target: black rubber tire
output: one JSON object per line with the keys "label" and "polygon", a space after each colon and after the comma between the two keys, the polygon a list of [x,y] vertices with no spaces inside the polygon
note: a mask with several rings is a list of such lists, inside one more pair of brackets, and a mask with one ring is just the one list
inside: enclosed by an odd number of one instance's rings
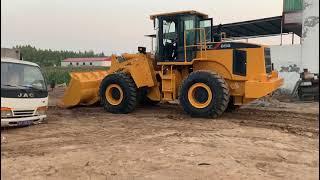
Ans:
{"label": "black rubber tire", "polygon": [[[180,103],[184,110],[184,111],[194,117],[207,117],[216,118],[222,115],[226,109],[228,105],[229,101],[229,89],[226,82],[221,76],[214,72],[201,70],[202,71],[196,71],[191,73],[183,82],[180,91],[180,98],[179,96]],[[207,107],[203,108],[196,108],[189,102],[188,97],[188,91],[190,87],[194,84],[199,82],[205,84],[210,87],[210,89],[212,92],[213,96],[212,100]]]}
{"label": "black rubber tire", "polygon": [[240,106],[238,105],[234,105],[234,97],[231,96],[229,99],[229,102],[226,110],[224,111],[227,112],[234,112],[240,108]]}
{"label": "black rubber tire", "polygon": [[154,101],[150,99],[147,97],[148,89],[146,88],[142,88],[138,89],[138,98],[137,98],[140,105],[147,106],[149,105],[152,106],[158,105],[160,102],[161,101]]}
{"label": "black rubber tire", "polygon": [[311,101],[313,100],[318,101],[319,99],[319,87],[317,86],[309,86],[307,87],[299,87],[298,92],[299,100],[304,101]]}
{"label": "black rubber tire", "polygon": [[140,102],[141,105],[150,106],[155,106],[159,104],[161,102],[159,101],[154,101],[150,99],[146,96],[142,97],[142,98]]}
{"label": "black rubber tire", "polygon": [[[137,89],[135,84],[132,78],[128,75],[124,73],[117,73],[106,76],[103,80],[100,85],[99,91],[100,99],[102,105],[107,112],[109,112],[119,114],[124,114],[132,112],[136,107],[137,103]],[[105,94],[105,92],[107,88],[110,84],[116,84],[120,86],[123,92],[123,99],[119,105],[113,105],[109,103],[106,99]]]}

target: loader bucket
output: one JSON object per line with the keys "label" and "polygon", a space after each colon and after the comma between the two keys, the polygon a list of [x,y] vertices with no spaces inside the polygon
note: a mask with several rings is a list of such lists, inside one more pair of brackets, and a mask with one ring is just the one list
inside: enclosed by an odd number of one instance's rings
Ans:
{"label": "loader bucket", "polygon": [[71,79],[62,99],[58,104],[60,107],[67,108],[73,107],[79,105],[92,105],[98,102],[99,100],[99,89],[100,83],[107,74],[107,71],[92,71],[90,72],[74,72],[70,73]]}

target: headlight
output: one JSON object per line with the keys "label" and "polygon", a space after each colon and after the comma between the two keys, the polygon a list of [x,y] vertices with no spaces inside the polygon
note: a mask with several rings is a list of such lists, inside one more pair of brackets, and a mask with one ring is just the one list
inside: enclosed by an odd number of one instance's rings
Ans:
{"label": "headlight", "polygon": [[3,107],[1,107],[1,118],[13,117],[11,116],[13,115],[12,112],[11,108]]}
{"label": "headlight", "polygon": [[48,108],[47,106],[44,106],[37,108],[37,110],[36,114],[39,115],[45,115]]}

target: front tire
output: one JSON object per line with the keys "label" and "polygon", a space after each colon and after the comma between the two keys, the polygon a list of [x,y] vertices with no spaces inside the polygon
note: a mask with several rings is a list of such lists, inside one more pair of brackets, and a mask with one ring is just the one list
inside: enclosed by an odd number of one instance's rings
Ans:
{"label": "front tire", "polygon": [[102,80],[99,91],[100,96],[101,100],[101,103],[105,110],[109,112],[118,114],[120,113],[124,114],[132,112],[136,107],[137,103],[137,89],[135,84],[132,78],[128,75],[124,73],[116,73],[107,76]]}
{"label": "front tire", "polygon": [[186,112],[192,116],[197,117],[209,117],[216,118],[222,115],[226,109],[228,105],[230,96],[229,93],[229,89],[226,82],[221,76],[216,73],[209,71],[195,71],[190,74],[182,84],[180,91],[180,95],[179,99],[182,106],[185,112]]}

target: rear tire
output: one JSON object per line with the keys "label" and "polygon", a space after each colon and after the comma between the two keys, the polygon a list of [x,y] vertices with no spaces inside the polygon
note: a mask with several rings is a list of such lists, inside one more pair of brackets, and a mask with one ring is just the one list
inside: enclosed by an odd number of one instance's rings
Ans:
{"label": "rear tire", "polygon": [[124,73],[116,73],[107,76],[102,80],[99,91],[100,96],[102,105],[106,111],[117,114],[122,113],[124,114],[132,112],[136,107],[137,103],[137,89],[135,84],[132,78],[128,75]]}
{"label": "rear tire", "polygon": [[214,72],[208,71],[195,71],[190,74],[183,82],[180,91],[180,95],[179,99],[182,106],[185,112],[186,112],[192,116],[197,117],[209,117],[216,118],[222,115],[226,109],[228,105],[229,101],[229,89],[226,82],[221,76]]}

